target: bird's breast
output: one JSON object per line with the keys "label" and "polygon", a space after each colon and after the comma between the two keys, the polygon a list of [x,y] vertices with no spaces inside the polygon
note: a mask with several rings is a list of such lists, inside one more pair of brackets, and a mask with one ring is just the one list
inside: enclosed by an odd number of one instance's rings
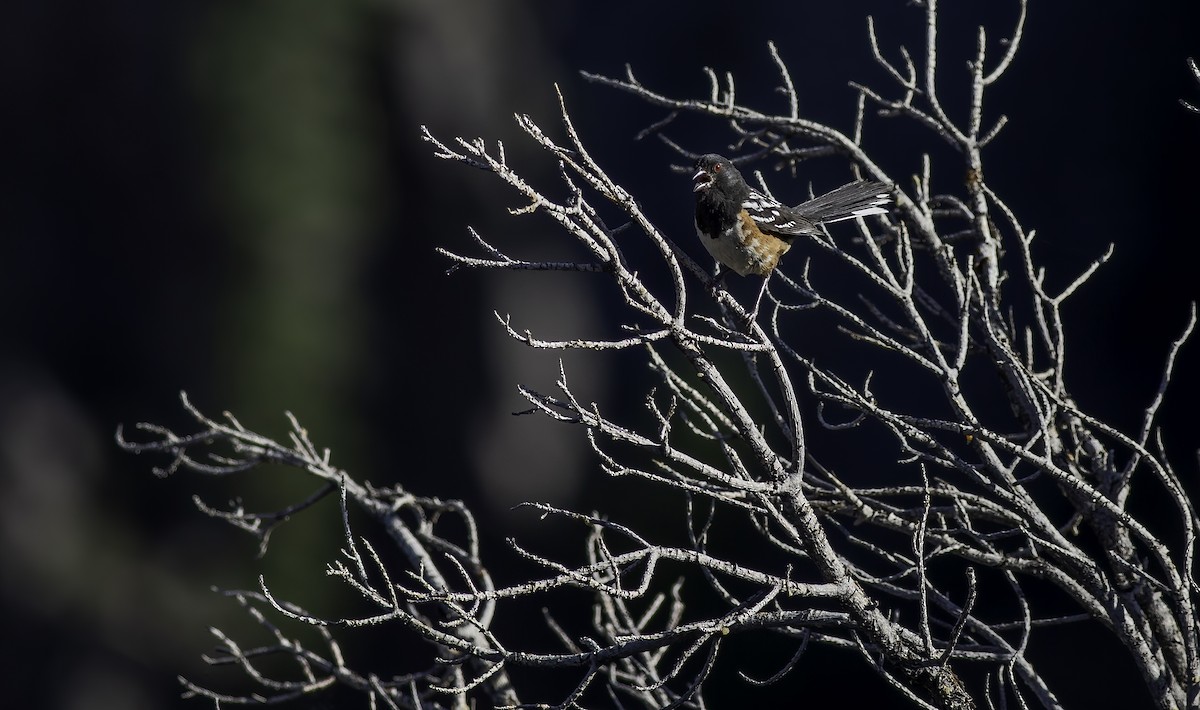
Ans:
{"label": "bird's breast", "polygon": [[790,245],[782,240],[761,232],[756,226],[749,215],[743,211],[739,216],[721,229],[717,238],[710,238],[698,225],[697,230],[706,249],[721,264],[742,276],[753,274],[767,276],[777,265],[780,257],[789,249]]}

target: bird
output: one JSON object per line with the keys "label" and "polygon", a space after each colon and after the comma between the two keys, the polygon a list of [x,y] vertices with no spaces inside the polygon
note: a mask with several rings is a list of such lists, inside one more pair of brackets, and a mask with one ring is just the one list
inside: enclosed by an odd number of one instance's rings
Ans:
{"label": "bird", "polygon": [[696,198],[695,227],[703,245],[719,264],[743,276],[754,274],[765,278],[749,318],[753,322],[770,276],[797,237],[821,235],[821,225],[859,217],[888,214],[885,205],[891,201],[892,185],[877,181],[860,181],[849,183],[794,207],[789,207],[749,186],[744,177],[729,159],[716,154],[705,154],[697,160],[693,177],[693,192]]}

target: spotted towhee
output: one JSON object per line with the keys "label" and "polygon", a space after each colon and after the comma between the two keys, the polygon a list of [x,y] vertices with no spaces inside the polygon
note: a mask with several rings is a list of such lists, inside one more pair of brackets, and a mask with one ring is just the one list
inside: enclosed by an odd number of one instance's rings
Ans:
{"label": "spotted towhee", "polygon": [[753,274],[765,277],[751,319],[755,316],[768,278],[796,237],[820,235],[820,225],[861,216],[886,214],[884,207],[890,200],[891,186],[883,182],[863,181],[848,184],[794,207],[789,207],[751,188],[730,160],[715,154],[707,154],[698,159],[693,179],[696,198],[695,225],[704,246],[719,263],[743,276]]}

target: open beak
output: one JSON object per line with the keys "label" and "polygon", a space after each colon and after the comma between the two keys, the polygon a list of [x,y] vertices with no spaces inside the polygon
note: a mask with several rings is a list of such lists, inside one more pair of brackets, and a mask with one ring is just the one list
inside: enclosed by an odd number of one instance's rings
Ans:
{"label": "open beak", "polygon": [[705,169],[699,169],[693,177],[694,186],[692,192],[697,192],[701,190],[709,188],[713,183],[712,177]]}

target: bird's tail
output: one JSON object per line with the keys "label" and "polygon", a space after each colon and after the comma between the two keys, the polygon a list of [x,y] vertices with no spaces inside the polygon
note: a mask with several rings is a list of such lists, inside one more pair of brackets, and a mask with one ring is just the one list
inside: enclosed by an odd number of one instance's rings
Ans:
{"label": "bird's tail", "polygon": [[884,206],[891,201],[892,186],[878,181],[859,181],[847,184],[799,205],[794,210],[815,223],[829,223],[864,216],[886,214]]}

